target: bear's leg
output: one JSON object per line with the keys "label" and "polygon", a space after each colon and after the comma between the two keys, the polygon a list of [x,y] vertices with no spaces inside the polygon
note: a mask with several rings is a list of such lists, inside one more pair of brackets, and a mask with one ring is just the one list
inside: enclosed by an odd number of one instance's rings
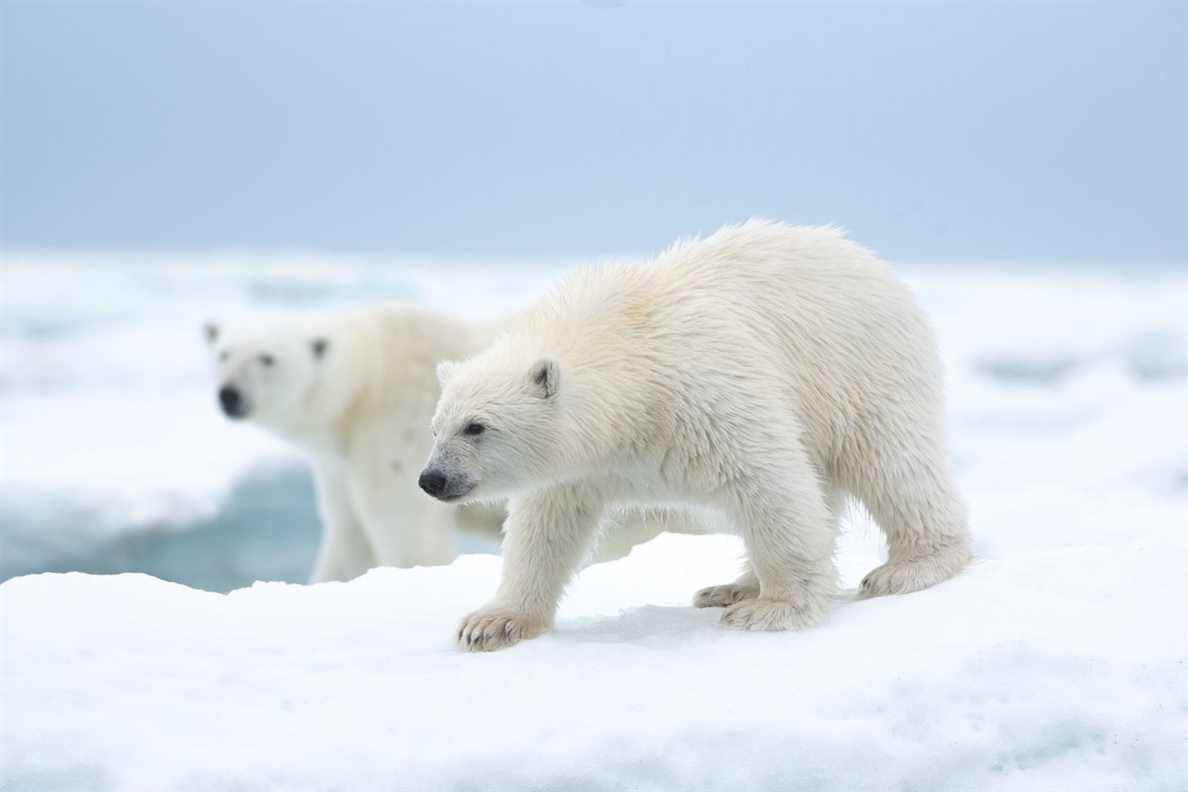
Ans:
{"label": "bear's leg", "polygon": [[[715,607],[725,607],[746,599],[753,599],[759,596],[759,582],[748,559],[742,572],[736,580],[730,583],[706,587],[697,591],[694,596],[693,606],[700,608]],[[844,510],[845,494],[842,490],[828,487],[829,494],[827,501],[831,514],[833,535],[836,541],[837,530]]]}
{"label": "bear's leg", "polygon": [[376,565],[375,555],[351,506],[345,483],[337,472],[317,469],[315,475],[318,497],[318,505],[322,526],[322,539],[311,576],[310,582],[346,581],[363,574]]}
{"label": "bear's leg", "polygon": [[468,651],[486,651],[504,648],[520,641],[538,636],[552,626],[556,609],[565,587],[585,557],[603,512],[604,499],[598,489],[588,484],[577,483],[558,486],[511,500],[504,538],[502,581],[493,599],[482,608],[468,615],[462,622],[457,633],[458,644]]}
{"label": "bear's leg", "polygon": [[400,472],[394,475],[389,466],[376,464],[356,466],[352,480],[352,499],[360,515],[364,530],[375,550],[378,564],[405,568],[450,564],[456,557],[456,507],[433,501],[418,490],[415,480],[405,470],[416,470],[415,466],[405,464]]}
{"label": "bear's leg", "polygon": [[[970,560],[969,538],[965,510],[951,478],[946,452],[942,442],[900,434],[872,444],[872,458],[855,472],[857,493],[884,532],[889,549],[887,562],[866,575],[861,584],[861,594],[866,597],[913,592],[946,580],[958,573]],[[935,437],[943,436],[938,430],[929,434]]]}
{"label": "bear's leg", "polygon": [[[797,448],[766,456],[764,469],[747,472],[740,477],[745,491],[736,494],[737,504],[732,513],[746,544],[750,564],[758,584],[758,595],[728,605],[722,616],[722,624],[728,627],[749,630],[796,630],[816,625],[826,614],[836,587],[836,573],[833,562],[834,534],[834,515],[816,474],[801,449]],[[783,465],[772,466],[771,459],[783,459]]]}

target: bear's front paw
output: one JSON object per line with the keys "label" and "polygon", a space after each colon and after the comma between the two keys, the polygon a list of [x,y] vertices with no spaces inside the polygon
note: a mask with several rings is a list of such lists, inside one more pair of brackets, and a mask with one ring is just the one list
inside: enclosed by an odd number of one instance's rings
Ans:
{"label": "bear's front paw", "polygon": [[819,609],[799,605],[790,601],[758,598],[742,600],[726,608],[721,619],[721,624],[728,628],[753,631],[775,631],[800,630],[813,626],[819,622],[823,616],[823,612]]}
{"label": "bear's front paw", "polygon": [[459,647],[467,651],[492,651],[508,647],[520,641],[533,638],[543,633],[548,628],[543,620],[533,618],[509,609],[499,608],[490,608],[477,611],[467,616],[462,622],[458,630],[457,639]]}
{"label": "bear's front paw", "polygon": [[760,588],[756,585],[750,585],[734,583],[703,588],[697,591],[694,597],[694,606],[698,608],[725,607],[744,600],[758,597]]}

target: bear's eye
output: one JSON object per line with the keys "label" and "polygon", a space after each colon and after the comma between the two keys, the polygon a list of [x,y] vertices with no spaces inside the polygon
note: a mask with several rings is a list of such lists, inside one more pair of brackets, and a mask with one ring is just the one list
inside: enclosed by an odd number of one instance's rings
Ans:
{"label": "bear's eye", "polygon": [[224,350],[219,353],[218,358],[219,362],[225,362],[229,359],[230,355],[230,350]]}
{"label": "bear's eye", "polygon": [[472,436],[477,436],[482,434],[486,431],[486,427],[482,424],[477,422],[470,422],[464,427],[463,432],[465,435]]}
{"label": "bear's eye", "polygon": [[261,365],[268,367],[275,365],[276,361],[275,357],[273,355],[265,353],[258,356],[258,359]]}

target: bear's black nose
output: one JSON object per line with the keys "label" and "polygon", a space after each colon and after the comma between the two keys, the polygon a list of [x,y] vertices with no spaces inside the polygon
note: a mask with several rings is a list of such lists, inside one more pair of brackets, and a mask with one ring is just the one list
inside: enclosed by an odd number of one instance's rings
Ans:
{"label": "bear's black nose", "polygon": [[223,386],[218,393],[218,398],[223,411],[228,417],[236,418],[244,416],[245,408],[244,402],[240,393],[237,389],[231,386]]}
{"label": "bear's black nose", "polygon": [[441,495],[445,490],[447,484],[447,480],[446,476],[435,470],[424,470],[419,478],[418,483],[422,490],[432,496],[437,497]]}

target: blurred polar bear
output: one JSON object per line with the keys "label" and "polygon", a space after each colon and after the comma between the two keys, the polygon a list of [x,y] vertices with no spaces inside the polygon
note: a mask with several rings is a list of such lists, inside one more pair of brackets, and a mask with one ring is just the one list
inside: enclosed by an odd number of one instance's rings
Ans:
{"label": "blurred polar bear", "polygon": [[[311,576],[312,582],[351,579],[376,566],[444,565],[455,558],[458,531],[498,539],[506,509],[491,505],[453,506],[426,499],[416,484],[421,465],[433,445],[430,422],[440,390],[435,368],[441,360],[471,356],[489,342],[500,326],[473,324],[421,308],[395,305],[321,316],[298,316],[205,325],[205,335],[214,359],[218,405],[229,419],[253,423],[298,447],[312,463],[323,530],[321,545]],[[606,560],[622,556],[634,545],[666,530],[701,532],[700,525],[685,515],[649,512],[609,515],[604,526],[605,540],[592,558]]]}

